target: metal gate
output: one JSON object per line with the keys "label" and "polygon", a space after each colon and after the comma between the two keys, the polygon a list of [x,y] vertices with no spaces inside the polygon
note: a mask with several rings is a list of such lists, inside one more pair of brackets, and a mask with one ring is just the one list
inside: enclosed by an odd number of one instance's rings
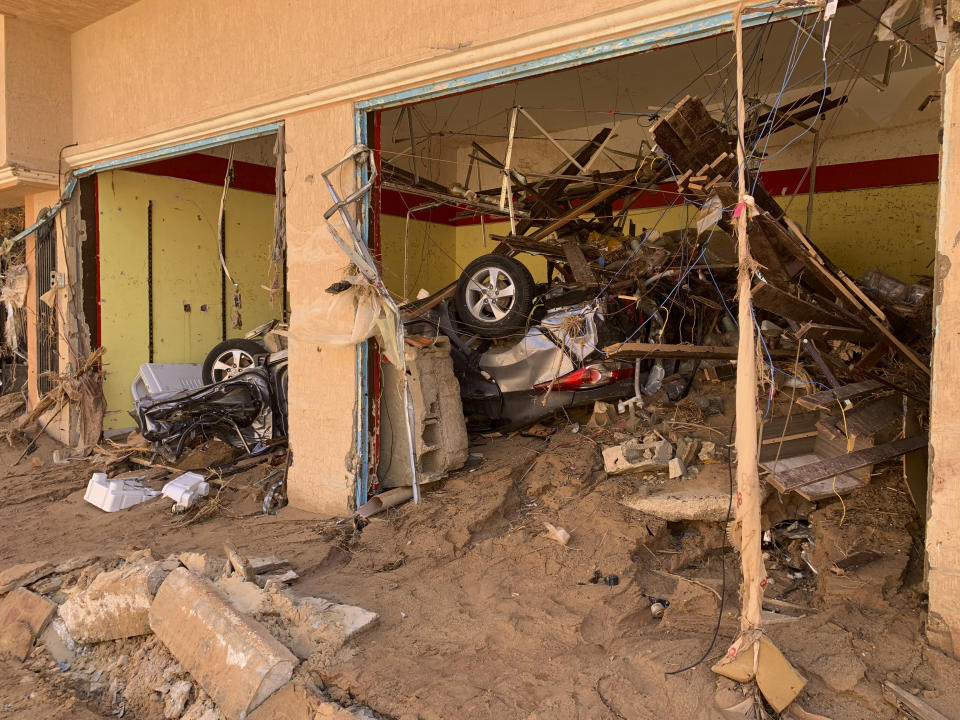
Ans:
{"label": "metal gate", "polygon": [[58,323],[55,309],[43,302],[40,297],[54,286],[57,268],[57,255],[56,246],[57,236],[55,220],[50,220],[39,227],[36,232],[35,254],[37,306],[37,363],[38,373],[37,388],[40,395],[52,390],[55,385],[55,379],[59,372],[58,343]]}

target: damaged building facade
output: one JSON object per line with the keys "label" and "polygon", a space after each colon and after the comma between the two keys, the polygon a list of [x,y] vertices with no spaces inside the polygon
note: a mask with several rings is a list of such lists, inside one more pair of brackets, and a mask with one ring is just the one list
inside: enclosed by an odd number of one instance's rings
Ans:
{"label": "damaged building facade", "polygon": [[[346,5],[235,3],[228,10],[213,0],[112,0],[104,3],[0,2],[3,60],[0,197],[5,207],[23,207],[26,226],[57,212],[22,241],[30,282],[23,295],[27,394],[32,405],[103,346],[103,431],[132,427],[130,389],[143,363],[202,364],[210,349],[272,320],[290,323],[283,368],[289,443],[295,454],[287,482],[290,504],[325,516],[346,516],[367,498],[368,488],[401,486],[381,471],[408,458],[404,406],[418,409],[410,427],[421,474],[438,474],[467,460],[466,440],[441,421],[453,400],[417,373],[453,373],[441,360],[410,351],[411,402],[389,396],[400,384],[397,362],[381,367],[378,346],[323,339],[350,330],[332,310],[339,295],[323,291],[356,274],[344,249],[352,218],[398,305],[437,295],[474,267],[458,311],[478,308],[473,327],[501,320],[504,268],[536,286],[548,282],[559,260],[576,283],[614,283],[595,271],[638,250],[594,241],[596,252],[563,249],[564,229],[592,208],[643,240],[709,221],[710,199],[735,206],[721,186],[735,167],[727,137],[699,147],[707,129],[686,137],[669,122],[678,106],[714,118],[730,112],[734,89],[722,81],[731,59],[730,28],[738,2],[559,0],[549,8],[524,0],[494,6],[363,2]],[[871,50],[884,2],[841,3],[834,27],[806,23],[822,6],[776,2],[744,16],[748,52],[765,52],[769,70],[755,75],[753,94],[777,101],[759,116],[755,150],[765,159],[755,203],[785,227],[787,218],[845,273],[820,276],[778,229],[763,265],[762,310],[799,303],[779,289],[794,281],[815,294],[855,293],[847,279],[875,271],[905,293],[932,277],[933,367],[870,317],[873,302],[856,294],[850,328],[808,308],[796,318],[817,325],[809,343],[869,336],[878,355],[930,378],[929,488],[924,490],[931,643],[960,656],[960,535],[954,518],[960,502],[953,408],[960,280],[951,272],[960,220],[952,202],[959,176],[955,54],[960,47],[949,5],[927,34],[947,41],[915,47],[895,31],[915,20],[907,11],[892,19],[891,39]],[[541,371],[511,379],[510,392],[578,392],[588,385],[551,388],[551,378],[567,377],[591,347],[550,356]],[[81,403],[66,412],[39,416],[69,446],[100,435]],[[533,246],[511,248],[511,265],[471,265],[536,225],[534,243],[557,233],[554,255]],[[736,256],[720,252],[689,264],[704,287],[717,283],[711,270],[735,268]],[[648,338],[625,332],[610,341],[624,369],[655,351],[628,345]],[[733,359],[732,346],[681,332],[672,345],[694,344],[706,359]],[[533,182],[549,172],[597,182],[576,196]],[[327,182],[343,197],[376,175],[375,187],[337,215]],[[783,71],[807,48],[823,51],[822,64],[807,58],[788,82]],[[347,154],[358,144],[373,149],[373,169]],[[489,377],[511,361],[504,356],[477,361]],[[704,299],[720,328],[724,296]],[[620,399],[634,397],[634,374],[624,375]],[[654,158],[673,138],[671,167]],[[518,187],[530,192],[524,207],[512,207]],[[603,236],[610,228],[584,224],[578,230]],[[629,316],[632,289],[620,292]]]}

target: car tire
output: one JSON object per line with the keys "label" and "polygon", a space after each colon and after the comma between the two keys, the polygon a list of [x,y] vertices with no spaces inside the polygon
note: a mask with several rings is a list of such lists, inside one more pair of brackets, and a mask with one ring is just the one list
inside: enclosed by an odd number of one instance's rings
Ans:
{"label": "car tire", "polygon": [[516,259],[500,254],[489,254],[477,258],[465,268],[458,281],[454,299],[458,317],[463,325],[480,337],[495,338],[526,330],[533,304],[535,285],[529,270]]}
{"label": "car tire", "polygon": [[248,368],[256,366],[256,357],[267,352],[261,344],[251,340],[238,338],[224,341],[215,346],[208,354],[202,365],[202,378],[205,385],[215,383],[235,376]]}

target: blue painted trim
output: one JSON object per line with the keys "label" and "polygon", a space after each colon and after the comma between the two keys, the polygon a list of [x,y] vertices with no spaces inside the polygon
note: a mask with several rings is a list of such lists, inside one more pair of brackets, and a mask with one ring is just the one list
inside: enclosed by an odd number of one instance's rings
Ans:
{"label": "blue painted trim", "polygon": [[102,162],[80,168],[73,171],[73,177],[83,177],[91,174],[133,166],[156,160],[177,156],[243,140],[259,137],[276,133],[280,127],[280,123],[270,123],[254,127],[248,128],[142,153]]}
{"label": "blue painted trim", "polygon": [[[356,506],[359,507],[368,500],[370,468],[370,432],[369,423],[370,409],[369,376],[370,340],[359,343],[356,348],[357,402],[357,434],[356,443],[360,464],[355,491]],[[355,110],[355,137],[357,143],[367,144],[367,117],[365,112]],[[363,243],[368,244],[369,223],[369,193],[364,199],[362,217],[366,219],[361,225]],[[368,171],[365,163],[358,171],[358,188],[368,181]]]}
{"label": "blue painted trim", "polygon": [[[358,102],[354,107],[367,111],[424,100],[574,67],[711,36],[732,28],[732,12],[723,12],[678,25],[657,29],[614,41],[569,51],[552,56],[483,71]],[[784,19],[809,13],[811,9],[796,8],[765,13],[751,13],[743,15],[744,28],[767,23],[772,15],[774,19]]]}

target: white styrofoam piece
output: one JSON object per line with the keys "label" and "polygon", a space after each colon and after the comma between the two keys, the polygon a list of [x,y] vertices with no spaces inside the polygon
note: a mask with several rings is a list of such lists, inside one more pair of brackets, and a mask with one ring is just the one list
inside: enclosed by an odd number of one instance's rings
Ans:
{"label": "white styrofoam piece", "polygon": [[162,491],[162,495],[174,500],[176,509],[186,509],[193,505],[198,497],[209,495],[209,485],[199,473],[187,472],[165,484]]}
{"label": "white styrofoam piece", "polygon": [[147,397],[158,399],[185,391],[197,389],[203,386],[201,364],[147,363],[140,366],[140,371],[130,387],[135,402]]}
{"label": "white styrofoam piece", "polygon": [[142,486],[138,481],[119,478],[110,480],[104,472],[93,473],[84,496],[84,500],[107,512],[114,512],[134,506],[158,495],[157,491]]}

